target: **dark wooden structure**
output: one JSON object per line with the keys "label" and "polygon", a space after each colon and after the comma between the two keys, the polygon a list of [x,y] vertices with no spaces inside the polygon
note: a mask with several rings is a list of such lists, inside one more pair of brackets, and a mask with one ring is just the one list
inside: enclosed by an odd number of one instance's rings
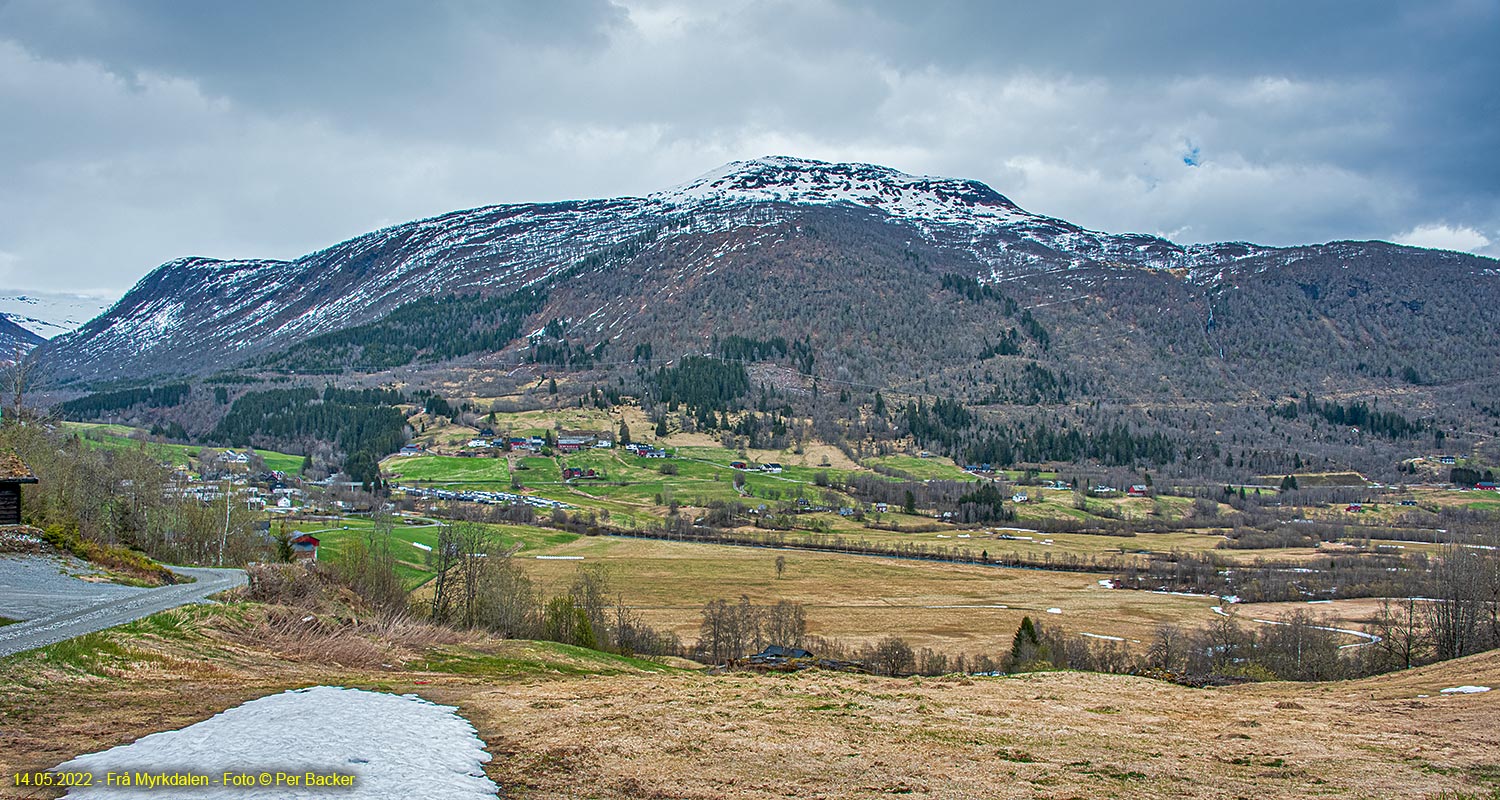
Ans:
{"label": "dark wooden structure", "polygon": [[37,483],[37,478],[20,458],[12,453],[0,452],[0,525],[19,525],[21,521],[21,483]]}

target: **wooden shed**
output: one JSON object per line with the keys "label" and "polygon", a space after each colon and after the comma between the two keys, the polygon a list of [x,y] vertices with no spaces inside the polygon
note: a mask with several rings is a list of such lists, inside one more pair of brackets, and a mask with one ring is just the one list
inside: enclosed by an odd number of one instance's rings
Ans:
{"label": "wooden shed", "polygon": [[0,452],[0,525],[19,525],[21,521],[21,483],[37,483],[37,478],[18,456],[9,452]]}
{"label": "wooden shed", "polygon": [[319,539],[309,534],[302,534],[290,540],[294,558],[303,559],[317,560],[317,549],[319,545]]}

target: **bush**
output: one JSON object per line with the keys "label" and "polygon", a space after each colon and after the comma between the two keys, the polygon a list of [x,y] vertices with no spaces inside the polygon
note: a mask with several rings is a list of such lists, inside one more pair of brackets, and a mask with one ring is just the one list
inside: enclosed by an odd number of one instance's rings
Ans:
{"label": "bush", "polygon": [[193,580],[175,574],[143,554],[118,545],[105,544],[82,538],[74,528],[53,525],[43,531],[42,538],[56,549],[90,562],[112,572],[118,573],[129,582],[144,586],[156,586],[169,585]]}

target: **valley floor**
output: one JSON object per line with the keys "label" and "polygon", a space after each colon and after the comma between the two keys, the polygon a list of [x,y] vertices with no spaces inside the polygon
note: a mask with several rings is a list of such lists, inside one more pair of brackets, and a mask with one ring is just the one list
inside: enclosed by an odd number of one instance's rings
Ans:
{"label": "valley floor", "polygon": [[62,645],[0,662],[0,775],[0,798],[56,796],[14,788],[9,776],[199,721],[244,701],[294,687],[325,684],[417,695],[458,708],[474,725],[493,757],[485,769],[507,798],[881,797],[895,794],[934,798],[1235,797],[1494,797],[1500,782],[1500,691],[1445,695],[1442,689],[1465,685],[1500,686],[1500,651],[1371,680],[1324,684],[1271,683],[1202,691],[1134,677],[1059,672],[1000,678],[895,679],[813,672],[790,675],[713,675],[549,644],[465,638],[368,620],[304,619],[297,610],[233,603],[222,607],[182,609],[100,635],[74,649]]}

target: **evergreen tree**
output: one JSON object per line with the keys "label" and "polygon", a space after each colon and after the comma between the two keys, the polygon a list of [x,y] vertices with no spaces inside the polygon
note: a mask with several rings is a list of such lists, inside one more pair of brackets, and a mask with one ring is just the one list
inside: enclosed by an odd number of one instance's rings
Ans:
{"label": "evergreen tree", "polygon": [[1037,659],[1041,648],[1040,638],[1033,622],[1029,616],[1024,616],[1014,636],[1010,656],[1010,666],[1013,670]]}

